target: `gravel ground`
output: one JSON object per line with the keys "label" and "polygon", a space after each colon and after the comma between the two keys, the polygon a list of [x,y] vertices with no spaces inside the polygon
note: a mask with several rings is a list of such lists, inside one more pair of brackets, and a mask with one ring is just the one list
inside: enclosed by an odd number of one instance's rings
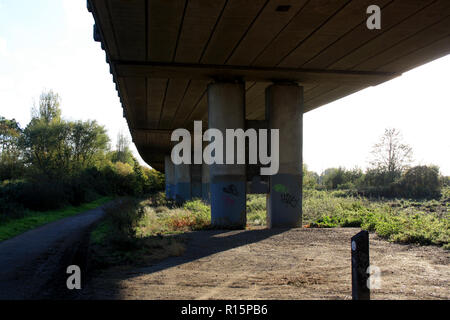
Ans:
{"label": "gravel ground", "polygon": [[[303,229],[277,230],[257,229],[242,231],[206,231],[190,233],[186,251],[184,255],[167,259],[151,266],[140,268],[116,268],[105,271],[93,278],[83,293],[83,299],[277,299],[351,299],[351,281],[350,238],[360,230],[348,227],[334,229]],[[437,247],[392,244],[371,233],[370,238],[371,265],[376,266],[381,270],[381,288],[372,291],[372,299],[450,299],[450,252]]]}

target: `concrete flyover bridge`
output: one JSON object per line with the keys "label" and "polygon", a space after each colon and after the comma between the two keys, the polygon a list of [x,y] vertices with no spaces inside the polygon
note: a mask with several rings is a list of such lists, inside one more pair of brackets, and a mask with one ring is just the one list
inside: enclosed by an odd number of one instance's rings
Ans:
{"label": "concrete flyover bridge", "polygon": [[[134,142],[142,158],[154,168],[166,172],[167,195],[182,201],[196,196],[210,200],[212,208],[212,223],[221,227],[245,227],[245,193],[268,193],[268,227],[293,227],[301,225],[302,119],[304,113],[368,87],[383,83],[415,67],[450,53],[450,1],[446,0],[158,0],[88,0],[88,8],[95,18],[94,39],[102,43]],[[171,160],[171,133],[178,128],[193,130],[194,120],[203,120],[204,129],[268,128],[280,130],[279,173],[272,176],[259,176],[258,166],[244,165],[174,165]],[[381,28],[368,28],[368,18],[376,16],[376,11],[367,11],[372,4],[380,8]]]}

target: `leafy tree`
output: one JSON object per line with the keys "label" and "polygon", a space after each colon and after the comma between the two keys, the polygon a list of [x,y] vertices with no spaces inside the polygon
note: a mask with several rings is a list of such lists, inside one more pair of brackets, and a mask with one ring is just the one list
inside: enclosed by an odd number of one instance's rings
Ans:
{"label": "leafy tree", "polygon": [[439,168],[436,166],[417,166],[407,170],[400,180],[401,185],[405,196],[413,198],[436,198],[440,197],[441,193],[441,183],[439,177]]}
{"label": "leafy tree", "polygon": [[147,181],[146,192],[154,192],[164,190],[165,186],[165,175],[160,172],[156,170],[144,167],[143,170],[147,178]]}
{"label": "leafy tree", "polygon": [[323,185],[328,189],[337,189],[339,185],[341,185],[345,183],[345,169],[340,167],[338,168],[330,168],[325,170],[322,175],[321,180]]}
{"label": "leafy tree", "polygon": [[120,152],[124,153],[129,150],[130,141],[128,139],[123,132],[119,132],[117,138],[116,149],[119,153]]}
{"label": "leafy tree", "polygon": [[78,121],[70,124],[71,130],[70,142],[71,148],[71,154],[72,160],[76,167],[81,168],[85,168],[90,165],[93,165],[93,161],[107,150],[109,140],[105,128],[101,126],[95,121]]}
{"label": "leafy tree", "polygon": [[138,161],[138,160],[134,158],[134,164],[133,169],[135,177],[135,183],[136,187],[135,191],[138,195],[139,194],[145,193],[146,185],[148,179],[146,175],[144,173],[141,166]]}
{"label": "leafy tree", "polygon": [[32,108],[32,119],[23,131],[17,122],[0,117],[0,180],[13,180],[0,183],[0,220],[15,218],[23,215],[26,209],[37,210],[47,210],[60,208],[68,204],[76,205],[97,199],[101,195],[116,195],[131,196],[164,190],[164,176],[156,171],[141,167],[130,151],[128,139],[121,133],[118,138],[117,151],[109,152],[109,140],[105,128],[94,121],[66,121],[61,116],[60,97],[52,91],[41,93],[39,103]]}
{"label": "leafy tree", "polygon": [[61,141],[61,138],[65,136],[64,132],[66,128],[57,123],[47,123],[36,118],[27,125],[20,140],[20,144],[24,152],[26,162],[27,162],[32,170],[40,172],[49,177],[57,176],[62,172],[67,172],[67,168],[64,164],[65,160],[64,154],[61,150],[65,143]]}
{"label": "leafy tree", "polygon": [[57,178],[60,179],[68,176],[90,165],[92,165],[96,157],[107,150],[109,139],[103,126],[98,125],[96,121],[82,121],[72,122],[61,120],[61,111],[59,108],[59,96],[50,91],[41,95],[38,109],[34,108],[32,112],[32,119],[25,129],[20,140],[20,145],[24,151],[25,159],[34,172],[42,174],[51,179]]}
{"label": "leafy tree", "polygon": [[337,168],[330,168],[325,170],[320,177],[319,180],[321,184],[328,189],[355,189],[362,185],[364,179],[364,175],[361,169],[357,168],[352,169],[348,170],[342,167]]}
{"label": "leafy tree", "polygon": [[450,176],[441,176],[441,182],[442,186],[446,187],[450,187]]}
{"label": "leafy tree", "polygon": [[22,131],[19,124],[15,119],[9,120],[1,116],[0,117],[0,151],[1,153],[10,151],[17,148],[17,141]]}
{"label": "leafy tree", "polygon": [[363,172],[360,168],[356,167],[353,169],[349,170],[345,170],[345,176],[344,180],[345,180],[344,184],[338,186],[342,189],[356,189],[362,186],[364,182],[364,178],[365,176]]}
{"label": "leafy tree", "polygon": [[0,180],[19,178],[23,171],[23,163],[21,157],[21,152],[18,143],[22,130],[15,119],[9,120],[0,116]]}
{"label": "leafy tree", "polygon": [[309,171],[307,166],[305,163],[303,166],[303,187],[306,189],[312,189],[316,188],[319,181],[319,177],[317,173],[312,171]]}
{"label": "leafy tree", "polygon": [[116,150],[112,152],[111,151],[110,158],[113,163],[119,162],[126,163],[127,163],[131,166],[134,166],[135,160],[131,151],[129,147],[130,143],[130,142],[127,138],[123,133],[124,132],[119,132],[118,136],[117,137]]}
{"label": "leafy tree", "polygon": [[114,168],[117,173],[121,176],[125,177],[133,175],[134,171],[133,172],[133,167],[132,167],[127,163],[117,162],[114,164]]}
{"label": "leafy tree", "polygon": [[38,106],[34,106],[32,109],[32,119],[39,119],[48,124],[52,122],[61,120],[60,98],[58,94],[55,93],[51,90],[45,91],[41,94],[39,101]]}
{"label": "leafy tree", "polygon": [[408,145],[402,142],[402,137],[400,131],[396,129],[385,129],[385,134],[381,137],[380,142],[374,145],[372,151],[372,159],[370,163],[372,168],[382,173],[386,173],[390,183],[399,178],[404,170],[408,168],[412,160],[412,148]]}

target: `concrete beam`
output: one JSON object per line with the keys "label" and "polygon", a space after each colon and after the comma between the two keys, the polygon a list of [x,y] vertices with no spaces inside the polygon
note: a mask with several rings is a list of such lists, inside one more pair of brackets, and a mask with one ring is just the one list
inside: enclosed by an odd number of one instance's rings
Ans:
{"label": "concrete beam", "polygon": [[394,78],[401,75],[397,73],[387,72],[365,71],[328,70],[316,69],[289,68],[273,67],[260,67],[221,65],[192,64],[182,63],[146,62],[114,61],[113,64],[117,73],[118,77],[144,77],[168,79],[192,79],[199,80],[222,79],[234,79],[238,78],[247,81],[293,81],[301,83],[335,83],[343,85],[356,85],[354,84],[376,85],[380,83]]}

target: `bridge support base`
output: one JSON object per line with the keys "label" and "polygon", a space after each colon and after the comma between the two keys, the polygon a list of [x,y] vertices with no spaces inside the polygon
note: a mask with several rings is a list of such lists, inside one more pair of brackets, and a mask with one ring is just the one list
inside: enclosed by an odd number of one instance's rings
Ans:
{"label": "bridge support base", "polygon": [[175,165],[175,180],[176,184],[175,193],[175,199],[177,204],[181,204],[189,200],[191,200],[192,196],[191,191],[191,165],[187,164],[182,164],[178,165]]}
{"label": "bridge support base", "polygon": [[201,199],[202,197],[202,165],[191,164],[191,197],[197,199]]}
{"label": "bridge support base", "polygon": [[210,203],[210,179],[209,166],[205,164],[203,164],[202,167],[202,200],[206,203]]}
{"label": "bridge support base", "polygon": [[165,185],[166,199],[175,199],[175,186],[176,188],[175,181],[175,167],[172,161],[170,156],[165,156]]}

